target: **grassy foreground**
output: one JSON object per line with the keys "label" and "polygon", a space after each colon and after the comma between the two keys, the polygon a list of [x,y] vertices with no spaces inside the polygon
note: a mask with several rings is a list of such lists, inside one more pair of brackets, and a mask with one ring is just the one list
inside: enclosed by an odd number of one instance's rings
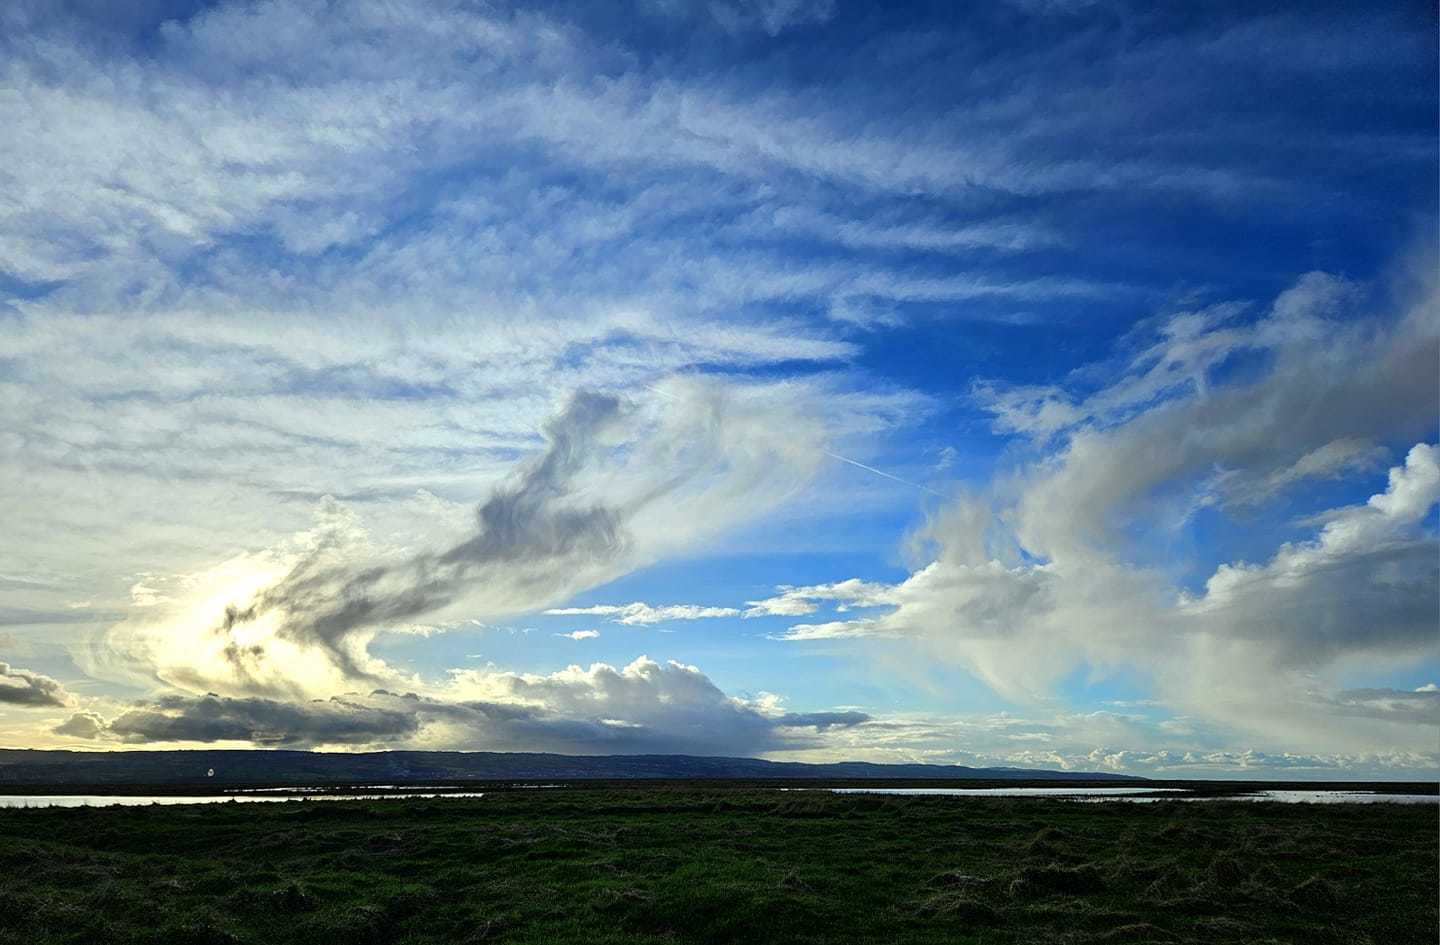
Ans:
{"label": "grassy foreground", "polygon": [[1291,805],[1241,802],[1089,804],[1029,799],[967,799],[692,789],[512,791],[472,800],[408,800],[129,808],[0,810],[0,942],[175,945],[556,942],[863,942],[886,943],[1176,942],[1433,943],[1437,940],[1437,811],[1433,805]]}

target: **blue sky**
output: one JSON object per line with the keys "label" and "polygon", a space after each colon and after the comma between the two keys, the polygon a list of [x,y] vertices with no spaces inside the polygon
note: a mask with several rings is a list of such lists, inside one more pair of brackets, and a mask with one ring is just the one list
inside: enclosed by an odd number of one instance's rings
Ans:
{"label": "blue sky", "polygon": [[0,145],[0,516],[0,743],[92,749],[206,744],[699,753],[1016,765],[1182,776],[1412,777],[1440,770],[1437,387],[1436,18],[1431,4],[1154,6],[1065,0],[887,5],[771,0],[540,5],[276,0],[265,3],[10,3],[0,15],[0,116],[11,131]]}

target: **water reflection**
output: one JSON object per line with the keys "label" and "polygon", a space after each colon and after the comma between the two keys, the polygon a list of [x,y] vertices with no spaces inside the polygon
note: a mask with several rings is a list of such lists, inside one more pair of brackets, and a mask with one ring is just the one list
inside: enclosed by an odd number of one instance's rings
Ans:
{"label": "water reflection", "polygon": [[880,794],[926,796],[1001,797],[1032,797],[1117,798],[1138,794],[1155,794],[1165,792],[1178,792],[1182,789],[1168,788],[1128,787],[1085,788],[1067,787],[962,788],[831,788],[832,793],[847,794]]}
{"label": "water reflection", "polygon": [[1395,794],[1364,791],[1268,790],[1232,798],[1240,800],[1275,801],[1294,803],[1440,803],[1440,796],[1419,794]]}
{"label": "water reflection", "polygon": [[920,795],[966,797],[1050,797],[1085,802],[1121,801],[1135,803],[1170,801],[1200,802],[1225,800],[1232,801],[1335,804],[1342,803],[1367,803],[1440,804],[1440,796],[1432,794],[1407,794],[1366,791],[1319,790],[1264,790],[1233,794],[1198,794],[1179,788],[1118,787],[1113,788],[829,788],[833,793],[854,794]]}

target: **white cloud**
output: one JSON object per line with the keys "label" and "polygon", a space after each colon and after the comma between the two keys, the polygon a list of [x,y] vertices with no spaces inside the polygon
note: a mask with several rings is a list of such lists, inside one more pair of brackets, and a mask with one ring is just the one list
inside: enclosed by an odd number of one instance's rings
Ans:
{"label": "white cloud", "polygon": [[1390,469],[1387,491],[1372,496],[1365,505],[1335,510],[1314,540],[1283,545],[1265,564],[1222,564],[1207,581],[1201,595],[1181,595],[1179,612],[1209,622],[1223,623],[1227,635],[1265,640],[1285,665],[1320,665],[1341,653],[1366,649],[1422,648],[1434,638],[1435,616],[1424,593],[1434,585],[1434,541],[1412,531],[1440,499],[1440,448],[1422,443],[1409,450],[1404,465]]}
{"label": "white cloud", "polygon": [[[1073,186],[1069,163],[1026,174],[996,154],[958,162],[951,150],[918,140],[901,144],[889,133],[858,134],[844,115],[806,95],[754,94],[722,83],[657,81],[623,65],[626,57],[550,16],[469,9],[459,4],[351,4],[342,16],[324,12],[306,0],[286,0],[262,8],[228,3],[162,28],[152,55],[140,61],[66,42],[64,32],[12,45],[6,83],[18,93],[0,104],[15,134],[9,164],[11,198],[3,208],[3,268],[26,279],[53,280],[124,272],[147,282],[190,253],[212,249],[233,233],[273,235],[287,251],[304,257],[384,232],[408,181],[490,156],[515,143],[543,150],[547,161],[619,178],[630,172],[653,178],[677,167],[751,185],[781,172],[819,174],[882,189],[964,189],[977,175],[1011,188]],[[819,17],[823,3],[741,4],[771,31]]]}
{"label": "white cloud", "polygon": [[152,607],[164,602],[168,599],[157,589],[146,584],[144,580],[135,582],[130,588],[130,603],[137,607]]}
{"label": "white cloud", "polygon": [[[825,23],[833,16],[835,4],[833,0],[716,0],[702,5],[693,5],[703,9],[726,31],[734,33],[757,26],[772,37],[791,29]],[[663,8],[672,8],[678,5],[667,0],[651,0]],[[679,8],[688,9],[690,4],[680,3]]]}
{"label": "white cloud", "polygon": [[[839,368],[859,350],[829,327],[803,326],[793,318],[737,317],[736,308],[808,292],[822,300],[845,278],[839,269],[788,282],[774,254],[755,260],[717,250],[673,224],[699,212],[742,213],[754,199],[754,172],[712,188],[655,168],[646,154],[608,155],[530,127],[610,99],[594,70],[627,67],[624,55],[550,16],[426,3],[354,4],[339,16],[305,0],[221,5],[161,28],[150,56],[130,58],[121,47],[83,43],[80,25],[34,10],[9,29],[1,114],[12,126],[0,212],[0,270],[44,288],[7,300],[5,380],[0,381],[0,505],[13,546],[37,548],[41,563],[117,604],[127,596],[114,571],[115,547],[147,573],[197,572],[219,547],[259,549],[303,528],[308,505],[325,494],[363,504],[366,518],[387,534],[413,526],[403,504],[423,488],[451,504],[470,504],[537,442],[537,431],[562,394],[578,389],[633,393],[690,369],[724,373],[799,360],[809,365],[772,396],[828,405],[828,428],[840,437],[912,417],[924,399],[902,390],[859,392],[843,373],[817,374],[816,364]],[[506,156],[515,146],[546,149],[544,168]],[[574,180],[560,185],[548,167],[573,167]]]}
{"label": "white cloud", "polygon": [[828,584],[805,586],[783,585],[777,588],[778,595],[760,600],[748,601],[744,616],[748,618],[767,616],[799,616],[816,612],[820,602],[838,602],[841,611],[856,607],[871,607],[894,603],[890,587],[879,583],[862,581],[856,577],[847,580]]}
{"label": "white cloud", "polygon": [[552,608],[543,612],[548,615],[587,615],[612,617],[613,622],[628,625],[648,625],[671,620],[690,620],[739,616],[741,612],[734,608],[683,604],[654,606],[640,601],[622,605],[596,605],[585,607]]}
{"label": "white cloud", "polygon": [[1159,777],[1277,779],[1314,777],[1361,778],[1424,777],[1440,760],[1432,747],[1415,750],[1372,747],[1352,752],[1308,752],[1278,747],[1267,749],[1246,746],[1246,738],[1194,718],[1164,715],[1162,706],[1149,706],[1154,715],[1105,711],[1053,711],[1039,706],[1023,715],[1006,712],[949,715],[902,713],[876,717],[862,726],[827,732],[823,745],[796,748],[784,757],[814,761],[856,759],[884,763],[960,764],[975,767],[1018,767],[1080,772],[1130,773]]}
{"label": "white cloud", "polygon": [[[1331,279],[1310,275],[1277,299],[1268,316],[1243,329],[1223,318],[1162,330],[1162,339],[1130,363],[1133,373],[1083,399],[1068,400],[1072,414],[1059,426],[1007,419],[1009,429],[1030,429],[1042,454],[1027,471],[997,483],[991,493],[953,502],[922,529],[913,544],[934,556],[904,581],[878,590],[872,599],[891,605],[883,613],[792,626],[787,640],[897,636],[919,643],[928,656],[954,661],[1009,698],[1028,701],[1048,695],[1058,680],[1083,665],[1093,673],[1138,672],[1171,704],[1274,746],[1308,752],[1355,753],[1377,744],[1416,752],[1433,745],[1434,717],[1357,710],[1341,696],[1316,698],[1307,693],[1365,665],[1402,665],[1435,653],[1435,602],[1440,593],[1433,534],[1425,522],[1440,495],[1440,448],[1417,443],[1366,504],[1323,512],[1314,539],[1283,544],[1265,563],[1221,563],[1198,593],[1176,588],[1173,563],[1153,554],[1216,486],[1215,468],[1227,471],[1221,489],[1253,506],[1302,478],[1366,472],[1376,453],[1373,436],[1391,439],[1432,428],[1434,364],[1440,359],[1435,296],[1425,295],[1397,320],[1356,319],[1357,290]],[[1219,374],[1226,357],[1239,350],[1269,351],[1268,370]],[[807,614],[803,599],[790,609]]]}
{"label": "white cloud", "polygon": [[565,633],[556,633],[555,636],[578,641],[597,638],[601,635],[599,631],[593,630],[578,630]]}
{"label": "white cloud", "polygon": [[[1196,501],[1196,486],[1209,483],[1216,469],[1231,471],[1229,487],[1240,491],[1248,480],[1263,481],[1325,445],[1344,438],[1418,439],[1430,429],[1432,356],[1440,357],[1433,289],[1417,299],[1397,318],[1365,317],[1352,288],[1327,277],[1308,276],[1275,300],[1268,316],[1245,329],[1218,328],[1232,339],[1223,347],[1228,355],[1244,351],[1265,353],[1269,367],[1257,381],[1226,383],[1205,372],[1178,385],[1144,386],[1159,399],[1132,415],[1134,401],[1127,395],[1118,414],[1105,391],[1131,389],[1136,382],[1128,376],[1095,396],[1101,406],[1082,408],[1087,420],[1032,474],[1014,512],[1016,533],[1024,546],[1049,557],[1117,545],[1125,528],[1183,520]],[[1222,367],[1223,360],[1206,360],[1212,369]]]}

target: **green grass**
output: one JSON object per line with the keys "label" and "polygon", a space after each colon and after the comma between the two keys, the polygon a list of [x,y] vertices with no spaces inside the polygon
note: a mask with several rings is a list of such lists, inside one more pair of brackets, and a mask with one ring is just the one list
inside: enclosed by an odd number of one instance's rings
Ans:
{"label": "green grass", "polygon": [[1433,944],[1437,938],[1437,811],[1432,805],[1293,805],[1250,803],[1083,804],[1027,799],[964,799],[695,789],[514,791],[474,799],[0,811],[0,941],[21,943],[152,943],[156,945],[436,943],[654,942],[1093,943],[1172,942]]}

